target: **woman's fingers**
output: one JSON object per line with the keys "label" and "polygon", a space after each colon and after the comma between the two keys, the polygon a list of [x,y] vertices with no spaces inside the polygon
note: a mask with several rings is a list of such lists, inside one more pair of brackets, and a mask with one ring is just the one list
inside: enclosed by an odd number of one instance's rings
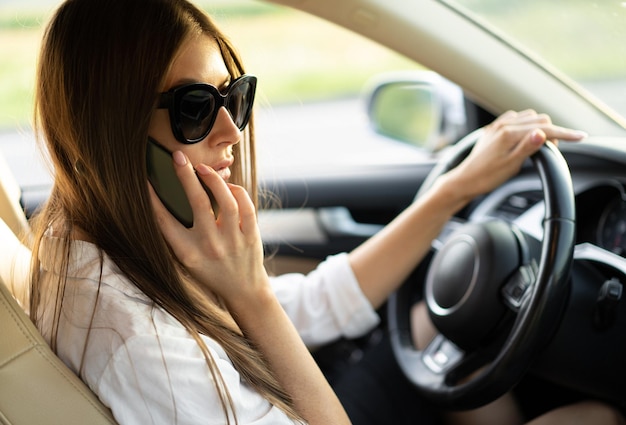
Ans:
{"label": "woman's fingers", "polygon": [[531,155],[541,148],[542,145],[546,142],[547,138],[545,132],[540,129],[533,129],[535,130],[526,131],[521,141],[514,146],[511,152],[513,156],[521,158],[522,160]]}
{"label": "woman's fingers", "polygon": [[187,248],[189,245],[188,231],[167,209],[159,198],[151,184],[147,183],[157,223],[163,236],[178,258],[184,263],[184,257],[189,258],[189,252]]}
{"label": "woman's fingers", "polygon": [[[207,177],[203,178],[204,183],[214,195],[220,192],[219,185],[220,176],[211,176],[209,167],[204,166],[200,171],[195,170],[185,154],[181,151],[175,151],[172,156],[176,173],[182,185],[193,212],[194,226],[197,221],[210,216],[214,219],[215,215],[211,203],[211,201],[199,179],[199,174],[204,173]],[[210,223],[209,219],[206,223]]]}
{"label": "woman's fingers", "polygon": [[505,113],[502,117],[502,121],[498,119],[492,124],[498,128],[514,127],[520,132],[524,132],[536,130],[540,130],[544,132],[546,136],[546,140],[555,140],[559,139],[563,140],[574,141],[580,140],[588,136],[584,131],[571,129],[559,126],[553,124],[551,118],[546,114],[538,114],[532,110],[527,110],[516,114]]}
{"label": "woman's fingers", "polygon": [[[204,164],[198,164],[195,169],[196,179],[200,179],[204,185],[210,192],[216,204],[214,208],[210,206],[212,214],[206,214],[202,213],[207,209],[207,200],[210,204],[210,198],[203,187],[202,193],[197,193],[198,200],[190,201],[195,218],[197,209],[198,218],[203,223],[205,219],[208,224],[215,223],[217,218],[215,212],[219,207],[219,213],[220,221],[224,223],[228,223],[238,216],[238,205],[225,181],[211,168]],[[202,187],[199,181],[198,186]]]}
{"label": "woman's fingers", "polygon": [[485,128],[485,135],[483,143],[494,148],[507,150],[515,155],[530,155],[540,148],[547,139],[556,143],[558,140],[571,141],[580,141],[588,135],[584,132],[554,125],[547,114],[538,114],[532,110],[527,110],[518,113],[511,111],[506,112]]}
{"label": "woman's fingers", "polygon": [[579,141],[587,136],[584,132],[554,125],[548,115],[538,114],[531,109],[519,112],[511,111],[506,112],[484,128],[484,133],[460,169],[467,181],[474,183],[466,190],[474,196],[491,190],[519,171],[525,159],[536,152],[548,140]]}
{"label": "woman's fingers", "polygon": [[241,187],[230,184],[229,187],[233,196],[236,200],[239,207],[239,221],[240,229],[244,234],[256,237],[258,234],[258,227],[257,222],[256,209],[247,192]]}
{"label": "woman's fingers", "polygon": [[548,140],[580,141],[588,136],[587,132],[562,127],[553,125],[545,128],[540,127],[545,133]]}
{"label": "woman's fingers", "polygon": [[[266,282],[266,274],[263,264],[263,250],[256,220],[256,209],[246,190],[239,186],[226,183],[216,171],[201,163],[194,168],[181,151],[173,153],[174,167],[193,211],[194,221],[192,228],[186,228],[175,219],[162,204],[151,186],[150,191],[157,220],[164,236],[181,262],[198,282],[226,299],[241,294],[241,290],[259,290],[253,283]],[[204,187],[210,190],[220,210],[217,216],[212,213],[211,201]]]}

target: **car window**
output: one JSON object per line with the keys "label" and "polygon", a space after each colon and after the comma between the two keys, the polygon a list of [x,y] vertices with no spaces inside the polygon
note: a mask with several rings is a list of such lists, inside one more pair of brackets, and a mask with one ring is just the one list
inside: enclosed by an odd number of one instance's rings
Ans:
{"label": "car window", "polygon": [[[248,72],[259,77],[256,120],[261,172],[284,168],[302,171],[300,167],[333,167],[355,164],[373,164],[423,160],[429,155],[420,149],[377,135],[368,123],[364,93],[373,78],[389,71],[419,70],[423,67],[373,42],[342,28],[302,12],[253,0],[216,0],[200,3],[218,22],[240,51]],[[43,22],[48,19],[58,1],[41,0],[0,4],[0,98],[4,99],[0,108],[0,145],[18,175],[18,180],[35,186],[33,174],[24,174],[24,165],[32,160],[32,136],[30,132],[34,71]]]}
{"label": "car window", "polygon": [[29,7],[23,8],[16,5],[7,5],[0,1],[0,131],[27,126],[31,119],[32,111],[32,98],[37,52],[42,34],[41,21],[49,8],[45,3],[33,9]]}
{"label": "car window", "polygon": [[302,167],[332,167],[420,160],[428,155],[414,147],[377,135],[367,122],[365,95],[369,84],[377,75],[396,70],[419,70],[423,67],[361,36],[311,15],[284,7],[247,0],[215,6],[213,1],[205,7],[219,22],[241,52],[248,71],[259,76],[257,119],[257,132],[259,143],[259,163],[262,173],[270,173],[278,168],[302,172]]}
{"label": "car window", "polygon": [[556,72],[564,75],[563,81],[572,80],[591,93],[622,116],[626,117],[626,18],[626,2],[622,1],[554,0],[550,1],[540,0],[507,1],[493,0],[440,0],[470,17],[474,18],[476,23],[484,26],[490,31],[497,32],[528,55],[537,59]]}

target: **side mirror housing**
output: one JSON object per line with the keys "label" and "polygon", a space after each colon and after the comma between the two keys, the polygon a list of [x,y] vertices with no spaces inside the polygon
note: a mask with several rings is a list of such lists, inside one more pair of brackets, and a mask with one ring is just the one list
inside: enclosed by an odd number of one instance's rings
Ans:
{"label": "side mirror housing", "polygon": [[434,152],[456,142],[468,129],[463,90],[459,86],[431,71],[414,71],[410,72],[384,74],[372,82],[367,101],[368,119],[374,130],[379,134]]}

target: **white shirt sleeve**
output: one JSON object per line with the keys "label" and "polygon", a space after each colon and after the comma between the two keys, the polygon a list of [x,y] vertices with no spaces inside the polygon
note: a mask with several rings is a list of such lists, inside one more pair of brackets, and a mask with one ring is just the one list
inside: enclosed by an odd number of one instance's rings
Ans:
{"label": "white shirt sleeve", "polygon": [[306,345],[313,346],[324,344],[343,336],[348,338],[361,336],[378,324],[380,319],[363,293],[349,264],[348,255],[344,253],[329,257],[308,275],[298,274],[287,274],[272,278],[272,284],[277,297],[284,309],[295,325]]}

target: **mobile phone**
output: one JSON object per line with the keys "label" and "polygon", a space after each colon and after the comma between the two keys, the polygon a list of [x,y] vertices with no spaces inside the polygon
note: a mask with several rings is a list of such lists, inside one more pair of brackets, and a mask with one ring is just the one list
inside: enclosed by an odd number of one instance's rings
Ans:
{"label": "mobile phone", "polygon": [[[182,185],[175,171],[172,157],[172,153],[161,145],[150,136],[148,139],[146,159],[148,179],[162,203],[173,216],[186,227],[189,228],[193,226],[193,212]],[[218,213],[218,207],[213,195],[207,186],[199,179],[199,180],[210,199],[216,217]]]}

